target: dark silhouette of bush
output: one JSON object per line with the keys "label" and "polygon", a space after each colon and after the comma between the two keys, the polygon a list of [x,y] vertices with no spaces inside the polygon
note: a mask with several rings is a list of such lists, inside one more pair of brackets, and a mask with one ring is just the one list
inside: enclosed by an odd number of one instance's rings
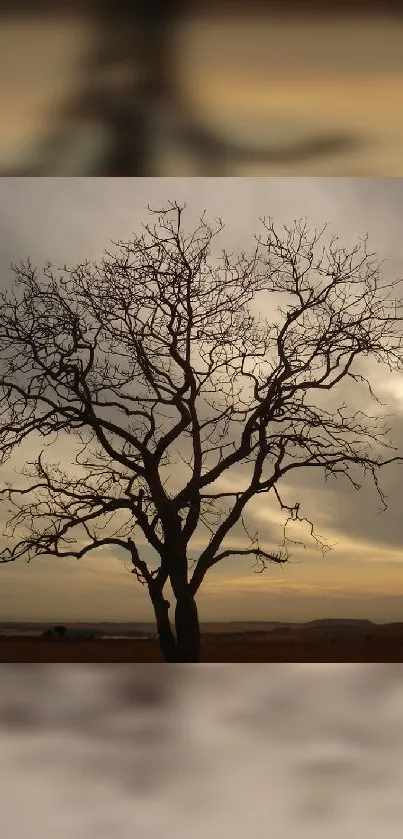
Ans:
{"label": "dark silhouette of bush", "polygon": [[53,634],[60,638],[66,637],[67,629],[66,627],[62,625],[58,625],[53,628]]}

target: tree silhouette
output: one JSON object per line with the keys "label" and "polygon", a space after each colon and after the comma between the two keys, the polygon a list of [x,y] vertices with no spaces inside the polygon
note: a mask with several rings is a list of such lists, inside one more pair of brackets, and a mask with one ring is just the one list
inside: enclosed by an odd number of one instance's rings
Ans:
{"label": "tree silhouette", "polygon": [[[235,555],[255,558],[255,572],[262,573],[270,562],[283,564],[289,560],[287,526],[291,519],[308,522],[311,534],[322,551],[330,548],[316,534],[311,520],[300,515],[300,503],[285,504],[280,491],[281,480],[295,469],[318,467],[327,475],[344,476],[358,490],[357,470],[371,475],[385,509],[386,503],[377,478],[380,467],[402,458],[383,459],[377,449],[393,449],[381,420],[358,410],[350,415],[344,402],[332,412],[314,404],[310,398],[336,388],[345,377],[367,386],[371,397],[379,402],[366,377],[355,369],[355,360],[367,355],[395,370],[401,364],[401,301],[390,296],[401,280],[383,281],[379,260],[368,251],[366,239],[349,250],[300,220],[279,234],[271,220],[264,220],[251,253],[237,256],[214,248],[223,222],[208,223],[204,214],[192,234],[183,230],[184,207],[174,202],[161,210],[150,210],[153,219],[129,242],[119,242],[96,263],[86,262],[55,272],[49,263],[39,273],[29,260],[13,267],[14,287],[0,296],[0,382],[2,398],[0,449],[3,464],[30,435],[55,442],[60,434],[71,434],[78,447],[68,474],[41,452],[23,468],[24,486],[6,484],[0,493],[15,509],[9,522],[10,541],[0,556],[1,563],[44,555],[80,557],[104,546],[124,548],[130,556],[134,576],[147,588],[155,611],[160,647],[166,661],[199,661],[200,633],[196,596],[207,572],[222,559]],[[250,535],[243,517],[248,503],[259,494],[272,494],[285,514],[284,541],[278,552],[259,542],[258,534]],[[250,304],[262,294],[281,295],[280,323],[253,314]],[[231,529],[240,521],[251,543],[242,550],[231,544]],[[208,531],[202,551],[191,547],[197,528]],[[174,630],[164,589],[169,582],[175,603]],[[245,485],[231,478],[231,469],[247,465]],[[144,541],[152,547],[155,561],[144,559]],[[179,461],[186,477],[180,482]]]}

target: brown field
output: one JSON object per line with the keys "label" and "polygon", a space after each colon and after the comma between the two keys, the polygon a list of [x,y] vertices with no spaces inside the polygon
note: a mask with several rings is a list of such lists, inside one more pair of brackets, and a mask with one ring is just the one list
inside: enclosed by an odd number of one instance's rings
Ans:
{"label": "brown field", "polygon": [[[271,632],[252,632],[220,634],[206,633],[202,639],[201,662],[263,662],[403,662],[403,623],[376,626],[366,629],[319,629],[305,628]],[[18,636],[12,637],[0,637],[0,662],[116,662],[160,662],[162,658],[156,641],[132,639],[62,640]]]}

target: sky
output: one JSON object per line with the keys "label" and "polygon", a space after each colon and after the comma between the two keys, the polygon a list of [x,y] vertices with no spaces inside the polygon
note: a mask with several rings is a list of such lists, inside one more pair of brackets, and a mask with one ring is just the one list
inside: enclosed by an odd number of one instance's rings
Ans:
{"label": "sky", "polygon": [[[73,179],[19,179],[0,180],[0,287],[9,289],[13,278],[9,265],[29,257],[40,268],[49,259],[57,268],[86,258],[97,260],[115,239],[128,240],[147,219],[147,205],[160,208],[170,200],[187,202],[186,223],[191,229],[204,209],[210,218],[221,217],[226,226],[219,240],[222,246],[235,251],[253,247],[253,234],[259,231],[259,217],[272,216],[277,228],[305,216],[312,227],[328,224],[330,232],[339,236],[341,246],[351,246],[368,233],[370,246],[384,261],[383,274],[391,278],[403,276],[403,242],[401,232],[403,204],[403,182],[398,179],[254,178]],[[325,483],[319,471],[306,469],[282,484],[284,498],[301,503],[301,513],[313,520],[317,533],[336,546],[324,556],[314,547],[307,528],[296,526],[288,535],[305,541],[306,549],[291,546],[291,562],[281,567],[272,564],[263,575],[254,573],[250,556],[226,559],[208,573],[197,596],[201,621],[256,620],[302,621],[324,617],[366,618],[379,622],[403,619],[403,537],[399,499],[403,465],[393,464],[383,469],[380,480],[389,508],[378,516],[380,501],[369,478],[358,494],[345,479]],[[148,621],[154,617],[146,592],[129,572],[128,559],[109,549],[77,559],[38,558],[27,565],[24,561],[0,566],[0,615],[3,620],[71,621],[75,620]],[[367,360],[365,370],[391,417],[391,441],[403,454],[403,377]],[[261,546],[277,549],[281,541],[283,519],[276,505],[261,495],[249,505],[245,519],[253,532],[258,527]],[[332,406],[346,400],[349,406],[374,409],[366,391],[349,382],[329,397]],[[12,468],[27,459],[35,441],[19,451],[15,461],[0,468],[0,483],[13,478]],[[55,460],[61,460],[67,468],[71,462],[70,440],[57,443]],[[231,544],[246,548],[246,538],[240,524],[231,531]],[[202,536],[191,545],[194,558],[204,545]],[[149,545],[139,542],[141,556],[151,558]],[[1,530],[8,519],[5,505],[0,505]]]}

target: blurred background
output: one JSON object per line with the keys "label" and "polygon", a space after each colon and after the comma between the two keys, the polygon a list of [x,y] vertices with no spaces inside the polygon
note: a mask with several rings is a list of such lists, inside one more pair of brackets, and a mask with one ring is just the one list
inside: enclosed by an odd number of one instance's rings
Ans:
{"label": "blurred background", "polygon": [[403,778],[403,665],[379,664],[172,665],[167,670],[159,665],[26,665],[0,665],[0,824],[2,835],[16,839],[72,839],[157,839],[165,835],[177,839],[243,839],[247,836],[310,839],[400,838],[403,809],[401,786]]}
{"label": "blurred background", "polygon": [[397,0],[237,0],[55,0],[2,0],[0,7],[0,175],[113,175],[118,176],[289,175],[398,176],[403,174],[403,53],[402,46],[403,21]]}

